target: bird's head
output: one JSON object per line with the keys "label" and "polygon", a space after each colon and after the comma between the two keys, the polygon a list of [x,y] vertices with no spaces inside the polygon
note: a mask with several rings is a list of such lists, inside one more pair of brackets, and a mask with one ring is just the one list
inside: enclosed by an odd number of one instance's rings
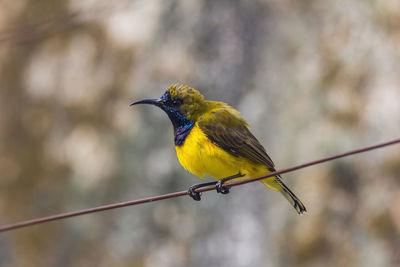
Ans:
{"label": "bird's head", "polygon": [[173,124],[175,128],[186,125],[190,123],[196,122],[199,117],[204,111],[206,107],[206,103],[204,99],[203,95],[193,88],[186,86],[181,86],[176,84],[170,86],[164,94],[158,99],[146,99],[139,101],[134,102],[130,105],[145,104],[149,104],[154,105],[160,108],[166,112]]}

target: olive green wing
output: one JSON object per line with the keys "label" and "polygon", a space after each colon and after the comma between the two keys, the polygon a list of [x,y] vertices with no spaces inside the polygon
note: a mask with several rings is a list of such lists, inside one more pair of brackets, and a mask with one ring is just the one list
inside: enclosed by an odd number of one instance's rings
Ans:
{"label": "olive green wing", "polygon": [[200,117],[198,121],[198,126],[212,142],[232,155],[244,157],[254,162],[261,164],[266,165],[270,171],[274,171],[274,164],[270,157],[267,154],[264,148],[249,130],[247,122],[242,118],[240,116],[238,111],[228,106],[222,106],[224,107],[217,108]]}

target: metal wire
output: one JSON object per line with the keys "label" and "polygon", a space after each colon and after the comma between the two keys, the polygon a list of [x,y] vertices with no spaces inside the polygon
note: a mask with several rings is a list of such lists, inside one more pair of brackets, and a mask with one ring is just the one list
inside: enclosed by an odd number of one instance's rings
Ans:
{"label": "metal wire", "polygon": [[[4,232],[20,228],[62,219],[78,216],[91,213],[124,207],[162,200],[187,195],[188,193],[186,189],[185,191],[181,191],[167,194],[150,197],[136,200],[112,204],[91,208],[77,211],[58,214],[45,217],[28,220],[6,225],[0,227],[0,232]],[[258,177],[245,179],[236,181],[226,184],[226,186],[233,187],[260,180],[280,174],[287,173],[314,165],[320,164],[325,162],[352,155],[400,143],[400,138],[391,141],[354,150],[309,162],[273,172],[269,173],[266,175]],[[194,191],[196,192],[202,192],[214,190],[216,186],[212,185],[210,186],[202,187]]]}

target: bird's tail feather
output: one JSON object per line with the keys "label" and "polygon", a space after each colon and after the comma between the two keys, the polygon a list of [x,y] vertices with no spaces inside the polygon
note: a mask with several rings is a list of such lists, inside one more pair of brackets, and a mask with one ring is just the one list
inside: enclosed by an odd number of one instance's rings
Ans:
{"label": "bird's tail feather", "polygon": [[280,176],[277,176],[272,178],[276,178],[272,181],[268,179],[261,180],[262,183],[266,185],[270,188],[281,193],[296,210],[299,214],[302,214],[307,212],[307,211],[304,205],[300,200],[284,183],[280,178]]}

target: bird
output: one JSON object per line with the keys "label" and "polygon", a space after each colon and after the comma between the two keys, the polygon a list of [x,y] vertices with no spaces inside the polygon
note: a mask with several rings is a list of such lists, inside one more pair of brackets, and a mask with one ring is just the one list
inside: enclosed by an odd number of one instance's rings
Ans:
{"label": "bird", "polygon": [[[195,184],[188,189],[188,193],[194,200],[201,200],[200,194],[194,190],[200,187],[215,184],[217,192],[225,194],[229,193],[229,186],[225,182],[234,179],[243,179],[261,176],[275,171],[275,165],[265,149],[251,132],[248,123],[243,119],[238,111],[224,102],[205,100],[203,95],[197,90],[185,85],[171,84],[159,99],[145,99],[131,103],[130,106],[141,104],[147,104],[159,107],[167,114],[173,126],[174,132],[174,142],[177,156],[180,163],[184,168],[193,174],[202,178],[207,174],[215,178],[217,182]],[[295,209],[301,215],[307,211],[304,205],[282,180],[281,175],[276,175],[259,181],[273,191],[281,193]]]}

